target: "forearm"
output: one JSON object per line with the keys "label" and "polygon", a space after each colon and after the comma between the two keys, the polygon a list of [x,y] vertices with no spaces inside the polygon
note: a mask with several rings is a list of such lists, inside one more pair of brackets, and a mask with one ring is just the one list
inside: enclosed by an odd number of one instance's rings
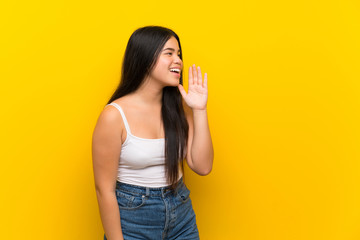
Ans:
{"label": "forearm", "polygon": [[120,214],[115,193],[101,193],[97,191],[97,196],[100,213],[102,223],[106,236],[108,240],[123,240],[123,238],[120,219]]}
{"label": "forearm", "polygon": [[197,172],[202,175],[206,175],[211,172],[213,162],[214,154],[212,141],[209,127],[208,123],[207,110],[193,110],[194,128],[194,132],[192,144],[191,155],[193,165]]}

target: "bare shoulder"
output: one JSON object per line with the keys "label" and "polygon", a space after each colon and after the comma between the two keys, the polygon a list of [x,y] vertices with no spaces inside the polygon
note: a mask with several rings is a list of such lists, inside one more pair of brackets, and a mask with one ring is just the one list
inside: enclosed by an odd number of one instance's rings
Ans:
{"label": "bare shoulder", "polygon": [[106,124],[117,125],[117,122],[118,124],[120,119],[119,110],[115,107],[110,105],[106,105],[100,114],[98,119],[98,123],[102,124]]}
{"label": "bare shoulder", "polygon": [[110,105],[106,105],[100,114],[97,121],[94,131],[94,136],[100,135],[117,136],[121,135],[122,134],[122,130],[124,127],[121,116],[119,110],[115,107]]}
{"label": "bare shoulder", "polygon": [[[122,124],[122,119],[119,111],[116,107],[111,105],[107,105],[103,110],[101,113],[99,119],[100,117],[104,118],[105,121],[114,121],[114,123],[121,123],[120,125],[124,125]],[[115,103],[121,107],[123,107],[127,102],[127,96],[124,96],[113,101],[112,103]]]}

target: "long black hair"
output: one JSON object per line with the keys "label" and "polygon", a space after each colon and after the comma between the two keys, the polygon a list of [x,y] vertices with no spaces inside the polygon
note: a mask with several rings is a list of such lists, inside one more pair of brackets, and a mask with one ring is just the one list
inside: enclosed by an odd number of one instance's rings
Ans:
{"label": "long black hair", "polygon": [[[119,98],[137,90],[152,70],[155,65],[159,55],[166,42],[173,36],[177,39],[180,51],[180,58],[182,61],[182,54],[180,40],[177,34],[170,29],[159,26],[145,26],[134,31],[129,40],[126,48],[122,66],[120,83],[108,102],[108,104]],[[187,149],[188,131],[189,127],[185,115],[182,102],[182,97],[177,86],[167,86],[163,88],[161,113],[165,134],[165,172],[168,183],[172,189],[176,187],[179,176],[179,162],[184,175],[184,168],[183,161],[185,157]],[[182,70],[179,83],[183,85],[183,77]]]}

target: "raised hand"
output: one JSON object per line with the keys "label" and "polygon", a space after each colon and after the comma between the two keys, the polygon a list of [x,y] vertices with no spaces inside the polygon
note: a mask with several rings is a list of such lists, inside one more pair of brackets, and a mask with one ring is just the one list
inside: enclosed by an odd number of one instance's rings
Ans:
{"label": "raised hand", "polygon": [[202,76],[200,67],[198,65],[197,69],[194,63],[194,65],[189,67],[189,77],[188,92],[187,94],[184,88],[180,83],[178,86],[179,90],[186,104],[194,110],[206,110],[207,98],[208,98],[207,79],[207,73],[204,74],[204,81],[202,80]]}

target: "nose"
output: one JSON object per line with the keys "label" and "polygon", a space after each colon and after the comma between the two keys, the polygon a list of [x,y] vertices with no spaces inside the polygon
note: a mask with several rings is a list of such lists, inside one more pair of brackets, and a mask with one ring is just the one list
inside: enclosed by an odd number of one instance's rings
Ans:
{"label": "nose", "polygon": [[174,63],[176,63],[180,65],[182,65],[182,61],[180,57],[181,56],[176,55],[175,60],[174,58]]}

